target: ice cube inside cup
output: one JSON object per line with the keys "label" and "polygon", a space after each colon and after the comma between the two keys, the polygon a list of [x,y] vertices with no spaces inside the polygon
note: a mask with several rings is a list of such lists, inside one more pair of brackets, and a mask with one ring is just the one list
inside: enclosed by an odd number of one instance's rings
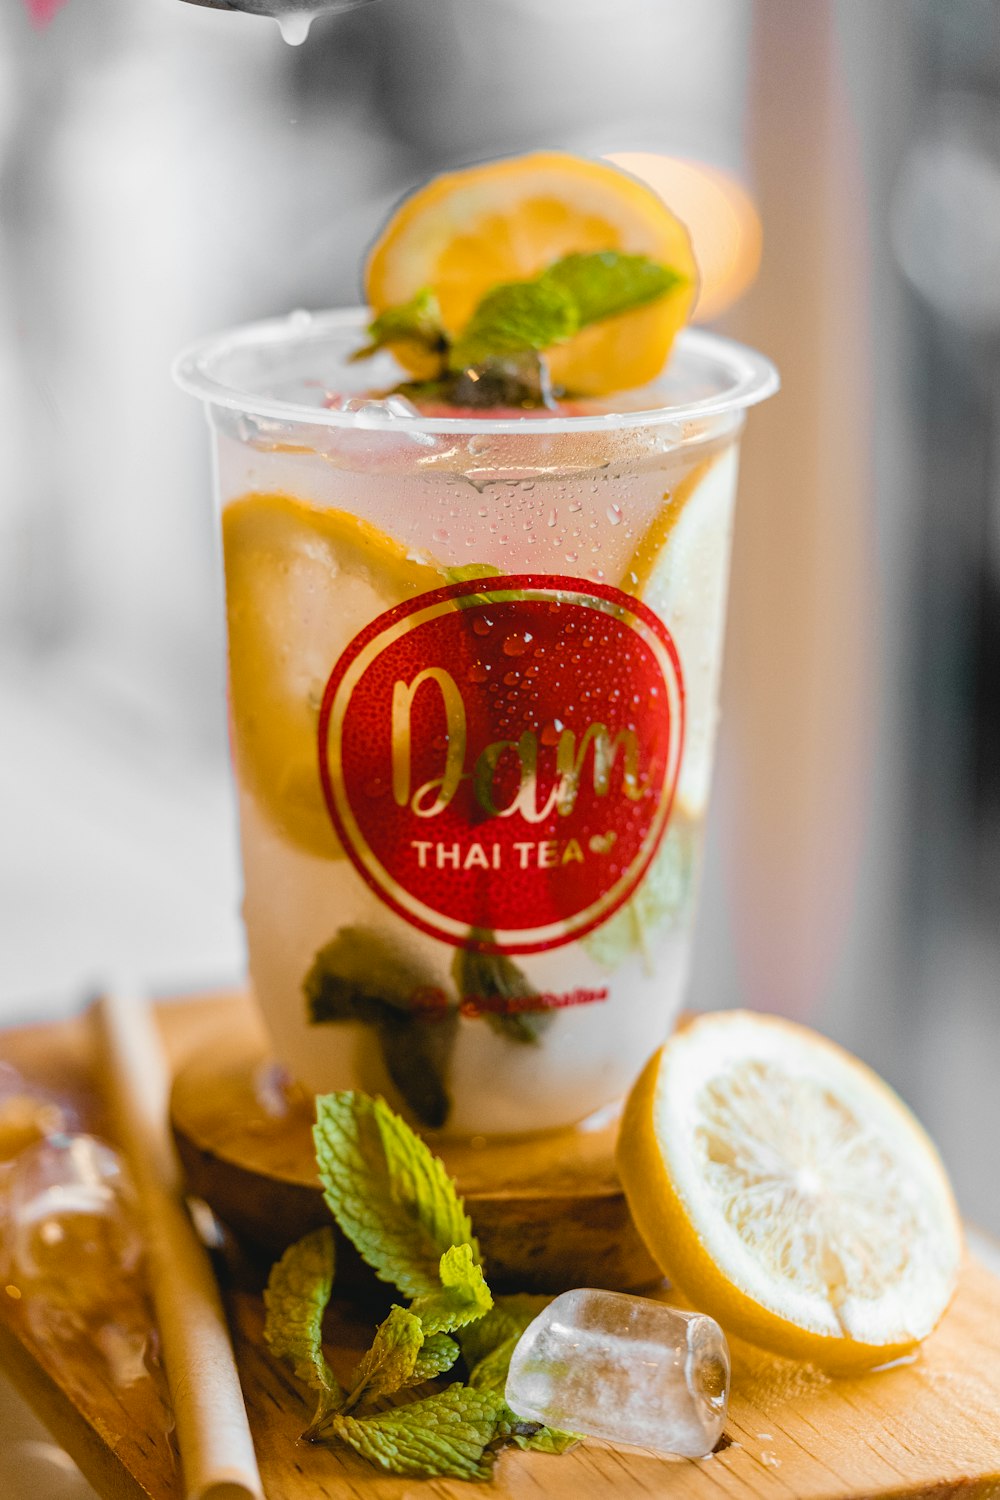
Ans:
{"label": "ice cube inside cup", "polygon": [[560,1294],[528,1327],[513,1352],[505,1391],[507,1403],[523,1420],[680,1456],[696,1458],[710,1454],[721,1436],[729,1402],[730,1359],[726,1338],[716,1321],[700,1313],[683,1311],[646,1298],[584,1287]]}

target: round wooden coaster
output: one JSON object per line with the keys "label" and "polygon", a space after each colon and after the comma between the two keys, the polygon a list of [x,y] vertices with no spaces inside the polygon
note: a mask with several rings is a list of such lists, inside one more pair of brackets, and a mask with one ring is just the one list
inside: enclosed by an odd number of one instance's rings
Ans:
{"label": "round wooden coaster", "polygon": [[[486,1259],[492,1285],[551,1292],[582,1284],[624,1289],[647,1286],[662,1279],[633,1226],[612,1162],[617,1118],[601,1123],[524,1139],[432,1142],[462,1192]],[[175,1073],[171,1104],[174,1134],[192,1193],[202,1197],[239,1238],[277,1254],[302,1234],[331,1221],[316,1174],[312,1140],[313,1103],[306,1094],[282,1088],[268,1058],[265,1042],[248,1000],[245,1009],[207,1036]],[[346,1252],[338,1273],[361,1270]]]}

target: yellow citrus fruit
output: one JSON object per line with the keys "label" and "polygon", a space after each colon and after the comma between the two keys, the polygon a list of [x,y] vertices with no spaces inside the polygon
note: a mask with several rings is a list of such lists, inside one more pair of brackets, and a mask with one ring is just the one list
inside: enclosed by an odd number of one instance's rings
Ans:
{"label": "yellow citrus fruit", "polygon": [[[657,377],[675,336],[688,319],[697,291],[697,271],[687,230],[651,188],[611,165],[552,151],[510,158],[439,176],[405,200],[377,240],[366,266],[366,293],[374,314],[405,302],[427,287],[437,295],[446,331],[453,337],[462,330],[484,294],[500,283],[533,278],[568,253],[612,250],[649,256],[685,278],[662,299],[591,325],[548,354],[553,381],[576,395],[599,395],[640,385]],[[427,373],[414,347],[401,345],[396,354],[416,376]]]}
{"label": "yellow citrus fruit", "polygon": [[409,556],[403,546],[366,521],[343,512],[314,507],[283,494],[252,494],[228,503],[222,516],[226,576],[230,698],[234,756],[239,777],[280,831],[310,853],[330,858],[342,852],[324,803],[318,772],[318,719],[325,685],[339,656],[355,635],[377,615],[407,598],[442,584],[439,570]]}
{"label": "yellow citrus fruit", "polygon": [[666,623],[680,655],[685,691],[685,741],[677,795],[684,812],[693,819],[704,815],[709,795],[724,641],[732,515],[736,485],[739,448],[734,444],[698,464],[665,500],[665,504],[636,549],[625,573],[623,588],[638,595]]}
{"label": "yellow citrus fruit", "polygon": [[782,1019],[737,1011],[699,1016],[677,1032],[649,1062],[627,1101],[619,1138],[618,1167],[632,1216],[654,1258],[698,1308],[712,1315],[729,1332],[787,1357],[805,1359],[832,1370],[859,1370],[900,1357],[931,1332],[945,1311],[954,1290],[962,1254],[962,1233],[949,1181],[932,1142],[899,1097],[867,1066],[818,1034]]}

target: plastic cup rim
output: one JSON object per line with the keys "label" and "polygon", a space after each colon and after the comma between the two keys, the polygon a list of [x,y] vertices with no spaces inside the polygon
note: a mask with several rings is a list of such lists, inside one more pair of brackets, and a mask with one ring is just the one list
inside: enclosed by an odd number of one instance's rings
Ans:
{"label": "plastic cup rim", "polygon": [[781,382],[774,364],[759,352],[717,333],[688,327],[677,337],[675,348],[717,362],[733,376],[729,388],[688,402],[620,412],[539,418],[410,417],[312,407],[247,391],[217,378],[212,367],[229,352],[256,347],[263,349],[286,342],[291,338],[322,340],[331,334],[354,328],[360,335],[371,315],[365,308],[342,308],[311,314],[296,313],[236,326],[193,342],[178,353],[171,370],[179,388],[212,406],[286,423],[345,429],[442,434],[523,434],[537,429],[540,434],[636,429],[668,424],[682,424],[722,415],[760,403],[776,392]]}

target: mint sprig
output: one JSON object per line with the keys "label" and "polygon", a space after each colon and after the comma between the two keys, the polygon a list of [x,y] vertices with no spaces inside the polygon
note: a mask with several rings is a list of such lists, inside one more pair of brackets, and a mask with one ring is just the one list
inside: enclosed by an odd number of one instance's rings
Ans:
{"label": "mint sprig", "polygon": [[[271,1352],[290,1361],[301,1379],[319,1394],[319,1406],[305,1438],[347,1446],[385,1473],[419,1477],[489,1479],[497,1451],[506,1444],[560,1454],[577,1439],[517,1416],[503,1396],[511,1353],[522,1331],[549,1299],[529,1296],[505,1296],[495,1304],[484,1277],[478,1247],[462,1202],[442,1163],[382,1100],[348,1090],[317,1099],[316,1156],[327,1202],[339,1226],[381,1278],[393,1282],[413,1299],[408,1307],[394,1306],[380,1325],[344,1390],[330,1370],[322,1351],[322,1319],[332,1288],[334,1253],[331,1230],[319,1230],[290,1247],[272,1269],[267,1289],[265,1337]],[[362,1411],[375,1400],[398,1398],[403,1391],[449,1371],[460,1354],[456,1331],[470,1379],[431,1395],[380,1411]]]}
{"label": "mint sprig", "polygon": [[422,397],[464,405],[546,405],[552,398],[542,355],[590,326],[652,303],[688,283],[688,277],[648,256],[609,249],[595,252],[575,252],[563,257],[534,277],[498,284],[482,297],[465,326],[451,339],[444,330],[437,301],[430,287],[422,289],[405,304],[384,310],[369,327],[369,343],[351,357],[361,359],[387,345],[409,342],[440,358],[440,369],[430,382],[404,382],[398,389],[418,400]]}

